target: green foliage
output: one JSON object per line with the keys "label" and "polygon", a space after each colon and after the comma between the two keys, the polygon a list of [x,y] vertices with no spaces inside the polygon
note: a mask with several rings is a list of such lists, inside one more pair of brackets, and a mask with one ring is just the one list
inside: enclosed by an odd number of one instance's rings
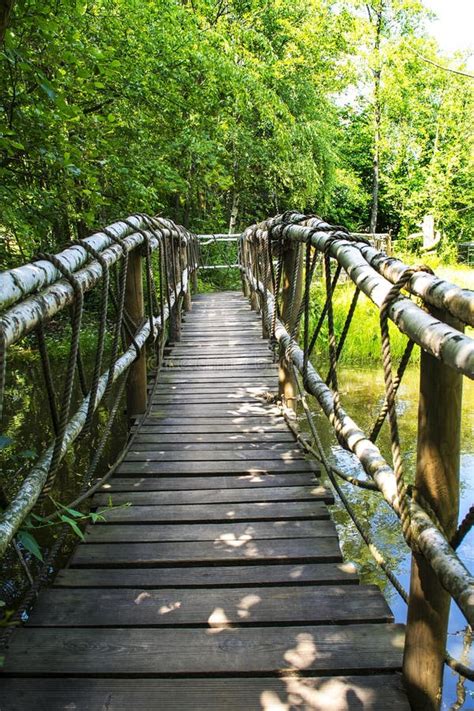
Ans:
{"label": "green foliage", "polygon": [[348,83],[341,68],[346,60],[344,33],[354,20],[345,12],[334,12],[329,0],[269,3],[260,1],[223,3],[204,0],[189,4],[176,1],[145,3],[134,0],[53,3],[31,0],[16,5],[0,56],[0,201],[5,263],[29,257],[40,245],[53,249],[98,225],[133,211],[161,212],[199,231],[228,224],[231,203],[238,194],[240,225],[293,205],[312,210],[317,202],[323,205],[331,179],[334,160],[332,144],[338,118],[329,96],[336,86],[342,88]]}
{"label": "green foliage", "polygon": [[55,508],[55,515],[43,516],[33,513],[30,514],[25,520],[17,535],[17,539],[25,549],[41,561],[43,561],[43,557],[40,546],[34,534],[38,531],[42,529],[54,527],[63,523],[68,524],[75,535],[82,540],[84,540],[84,535],[79,525],[89,521],[93,523],[100,521],[105,521],[104,512],[112,510],[127,507],[131,504],[127,503],[118,506],[114,506],[110,497],[107,508],[96,512],[85,513],[64,505],[52,499],[51,500]]}
{"label": "green foliage", "polygon": [[[0,257],[6,266],[28,259],[40,246],[53,250],[99,226],[132,211],[160,212],[200,232],[224,230],[236,204],[238,229],[267,215],[290,208],[317,213],[358,230],[368,227],[371,204],[374,115],[377,102],[381,111],[379,229],[403,235],[415,232],[424,214],[431,212],[446,241],[472,239],[472,138],[473,82],[428,64],[423,56],[449,66],[423,28],[428,12],[418,0],[341,0],[249,0],[143,1],[135,0],[94,0],[88,3],[27,0],[15,4],[0,52]],[[374,97],[374,75],[380,70],[380,94]],[[381,18],[380,48],[375,45],[378,14]]]}

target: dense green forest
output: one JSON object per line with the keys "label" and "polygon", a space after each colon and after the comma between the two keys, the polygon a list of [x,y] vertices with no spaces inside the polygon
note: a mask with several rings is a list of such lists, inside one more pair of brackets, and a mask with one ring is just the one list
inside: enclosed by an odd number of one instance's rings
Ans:
{"label": "dense green forest", "polygon": [[436,227],[444,236],[442,247],[473,238],[472,123],[474,83],[466,74],[464,57],[444,57],[426,30],[428,10],[416,0],[101,0],[2,0],[0,14],[0,255],[5,267],[28,258],[42,245],[53,249],[129,212],[161,213],[198,231],[241,228],[265,216],[291,208],[316,213],[352,229],[386,231],[401,237],[417,231],[425,213],[433,214]]}

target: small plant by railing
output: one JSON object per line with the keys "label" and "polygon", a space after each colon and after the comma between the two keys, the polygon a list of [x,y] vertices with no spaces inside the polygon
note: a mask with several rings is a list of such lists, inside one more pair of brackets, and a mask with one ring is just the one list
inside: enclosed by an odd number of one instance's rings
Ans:
{"label": "small plant by railing", "polygon": [[[302,404],[312,437],[309,443],[296,432],[303,445],[323,463],[330,481],[374,557],[409,606],[403,670],[413,708],[422,711],[439,708],[442,672],[445,661],[463,676],[473,680],[474,672],[445,653],[448,612],[451,598],[456,602],[471,627],[474,621],[474,580],[456,551],[474,523],[474,506],[459,526],[459,449],[463,376],[474,379],[474,341],[464,333],[464,325],[474,326],[474,292],[440,280],[426,267],[410,267],[376,249],[369,241],[315,217],[289,212],[248,228],[241,237],[240,253],[243,288],[255,310],[261,311],[263,335],[272,339],[279,362],[280,396],[287,409]],[[364,329],[364,323],[352,323],[360,295],[364,294],[379,312],[381,357],[385,386],[385,400],[369,433],[363,432],[342,401],[338,380],[338,365],[352,329]],[[405,592],[372,540],[369,522],[359,520],[339,481],[376,492],[398,517],[405,541],[413,552],[410,593]],[[420,391],[416,474],[414,486],[407,483],[398,429],[396,395],[416,345],[420,347]],[[360,462],[360,476],[349,475],[334,465],[323,446],[305,395],[314,396],[335,432],[339,444],[353,454]],[[353,293],[343,325],[336,331],[333,300],[342,276],[346,290],[348,282],[353,284]],[[326,299],[317,319],[312,318],[310,299],[312,285],[317,269],[321,269]],[[375,443],[386,420],[389,426],[392,456],[389,462]],[[405,336],[405,345],[395,367],[390,332],[395,329]],[[327,351],[327,358],[321,359],[325,374],[314,356],[316,349]]]}

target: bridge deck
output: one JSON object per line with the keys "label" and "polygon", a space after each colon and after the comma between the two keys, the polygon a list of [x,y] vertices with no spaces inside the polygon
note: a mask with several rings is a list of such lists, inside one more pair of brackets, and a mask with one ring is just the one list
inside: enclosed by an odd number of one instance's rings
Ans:
{"label": "bridge deck", "polygon": [[354,570],[342,561],[336,531],[326,506],[333,497],[319,482],[317,467],[306,460],[276,408],[264,398],[265,391],[276,391],[276,369],[265,341],[261,339],[259,321],[240,294],[229,292],[197,296],[183,326],[181,341],[169,352],[154,398],[153,409],[112,481],[94,499],[94,505],[131,504],[108,512],[106,522],[90,526],[66,569],[59,574],[53,587],[41,594],[26,626],[14,633],[4,669],[1,711],[74,709],[78,710],[189,709],[196,711],[283,711],[291,709],[409,709],[398,675],[401,666],[403,628],[393,624],[390,610],[377,587],[359,584]]}

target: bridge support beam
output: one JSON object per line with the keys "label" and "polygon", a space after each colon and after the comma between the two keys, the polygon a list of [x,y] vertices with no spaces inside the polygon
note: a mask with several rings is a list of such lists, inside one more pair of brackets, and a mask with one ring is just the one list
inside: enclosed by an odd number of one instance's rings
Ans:
{"label": "bridge support beam", "polygon": [[[143,258],[139,250],[135,249],[129,253],[125,293],[125,307],[133,322],[138,327],[142,325],[145,316],[142,271]],[[128,372],[126,389],[127,413],[129,422],[146,411],[147,403],[147,380],[146,357],[146,349],[144,345],[138,359],[133,362]],[[132,342],[127,336],[128,346]]]}
{"label": "bridge support beam", "polygon": [[[292,333],[301,303],[303,292],[303,250],[298,242],[286,241],[283,252],[282,273],[282,287],[281,291],[282,297],[281,318],[289,333]],[[279,394],[285,406],[296,411],[297,403],[297,388],[292,370],[281,355],[279,365]]]}
{"label": "bridge support beam", "polygon": [[[459,507],[459,473],[462,385],[462,376],[422,350],[420,369],[420,396],[419,400],[416,487],[435,512],[449,541],[456,532]],[[444,659],[450,603],[450,596],[444,589],[423,556],[414,553],[412,559],[411,578],[403,672],[411,706],[414,711],[436,711],[440,708]],[[450,319],[450,325],[462,330],[461,324]]]}

